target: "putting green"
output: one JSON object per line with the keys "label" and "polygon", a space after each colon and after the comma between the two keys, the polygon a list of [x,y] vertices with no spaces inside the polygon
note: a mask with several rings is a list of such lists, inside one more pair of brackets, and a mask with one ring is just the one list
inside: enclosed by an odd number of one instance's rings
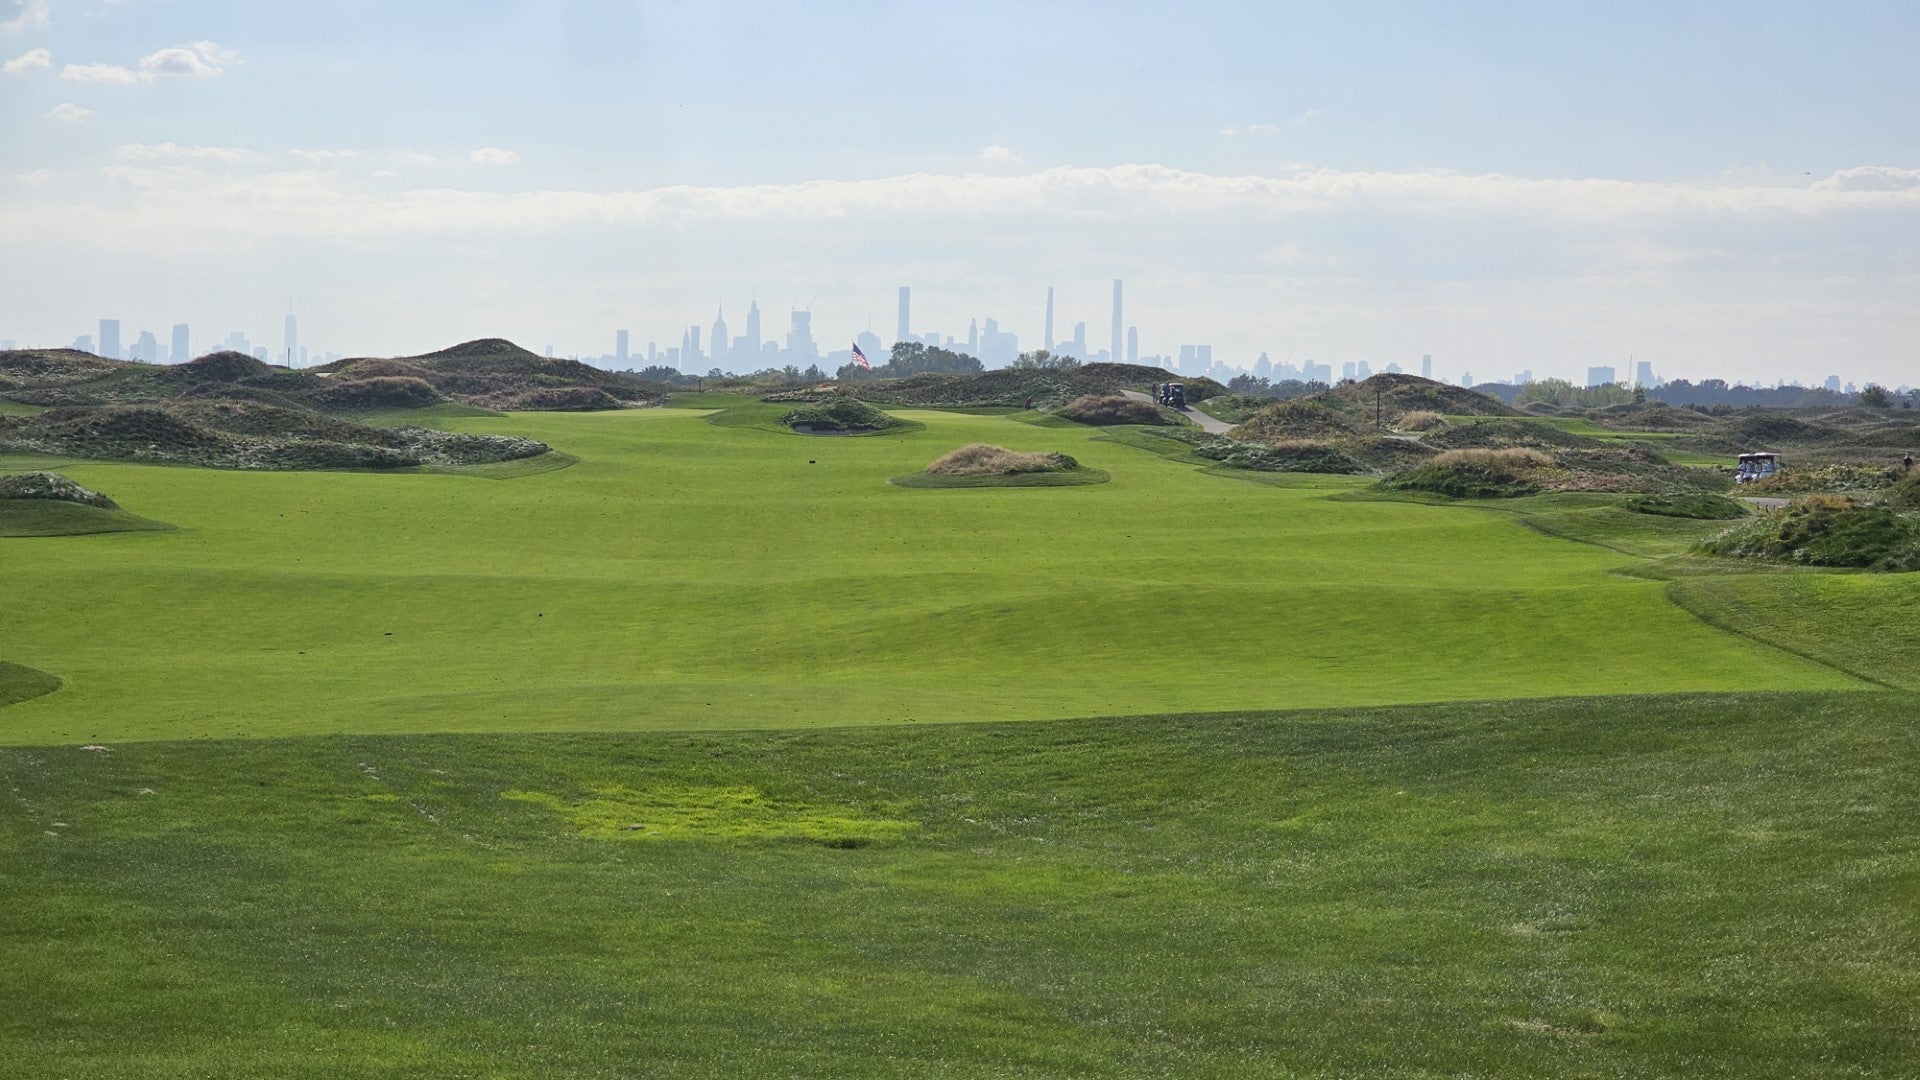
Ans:
{"label": "putting green", "polygon": [[[512,479],[332,473],[254,474],[107,464],[71,465],[68,475],[179,531],[0,541],[0,656],[60,676],[67,689],[0,712],[0,742],[31,743],[338,732],[679,729],[1021,719],[1633,692],[1845,688],[1865,685],[1817,662],[1714,629],[1663,597],[1663,583],[1609,574],[1631,557],[1538,534],[1495,512],[1325,498],[1365,483],[1341,477],[1246,484],[1076,430],[937,410],[903,413],[925,429],[884,438],[826,439],[710,424],[699,410],[449,418],[454,429],[531,435],[583,460],[570,468]],[[1044,489],[912,490],[887,483],[970,441],[1067,453],[1113,477],[1109,484]]]}

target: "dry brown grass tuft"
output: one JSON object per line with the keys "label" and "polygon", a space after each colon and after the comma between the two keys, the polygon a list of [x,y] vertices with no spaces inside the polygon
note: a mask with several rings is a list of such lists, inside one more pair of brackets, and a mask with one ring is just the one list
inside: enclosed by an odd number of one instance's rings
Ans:
{"label": "dry brown grass tuft", "polygon": [[1438,466],[1467,466],[1513,473],[1521,473],[1554,465],[1554,459],[1541,451],[1525,447],[1509,447],[1498,449],[1484,449],[1474,448],[1443,451],[1431,463]]}
{"label": "dry brown grass tuft", "polygon": [[1018,452],[987,444],[970,444],[947,454],[934,461],[926,470],[929,474],[959,476],[1000,476],[1069,470],[1077,467],[1077,462],[1067,455],[1047,452]]}
{"label": "dry brown grass tuft", "polygon": [[1411,431],[1429,431],[1445,426],[1445,418],[1439,413],[1426,410],[1408,411],[1400,417],[1397,425],[1400,430]]}

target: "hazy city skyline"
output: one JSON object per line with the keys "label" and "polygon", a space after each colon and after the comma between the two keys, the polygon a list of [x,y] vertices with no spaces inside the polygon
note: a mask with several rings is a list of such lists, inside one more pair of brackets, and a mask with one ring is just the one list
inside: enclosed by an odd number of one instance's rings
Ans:
{"label": "hazy city skyline", "polygon": [[[1040,345],[1046,285],[1056,287],[1056,334],[1086,321],[1095,346],[1116,351],[1132,326],[1149,356],[1202,340],[1238,363],[1269,356],[1408,365],[1431,353],[1450,371],[1551,373],[1578,382],[1588,369],[1652,357],[1664,376],[1907,382],[1920,367],[1920,168],[1912,140],[1906,54],[1920,16],[1902,5],[1677,4],[1521,12],[1493,3],[1417,11],[1389,5],[1206,4],[1205,19],[1143,9],[1106,21],[1079,7],[700,6],[591,2],[461,4],[339,5],[324,12],[206,2],[0,2],[0,226],[12,255],[0,271],[0,339],[64,346],[108,316],[161,337],[174,322],[239,329],[279,357],[285,297],[299,296],[304,340],[345,355],[416,353],[482,335],[599,357],[618,328],[677,345],[682,327],[710,324],[716,299],[757,296],[780,337],[790,306],[811,310],[821,349],[894,324],[897,285],[912,282],[915,322],[961,339],[975,318]],[[915,57],[885,81],[838,77],[842,56]],[[462,71],[516,71],[504,100],[475,100]],[[1113,62],[1060,65],[1067,42]],[[1123,326],[1109,312],[1114,279],[1126,282]]]}

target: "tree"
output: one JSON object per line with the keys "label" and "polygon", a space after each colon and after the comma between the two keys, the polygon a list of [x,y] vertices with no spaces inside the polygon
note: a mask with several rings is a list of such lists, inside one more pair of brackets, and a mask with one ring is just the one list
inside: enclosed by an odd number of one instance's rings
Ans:
{"label": "tree", "polygon": [[1870,383],[1861,390],[1860,397],[1860,405],[1875,408],[1891,408],[1891,399],[1887,390],[1879,385]]}
{"label": "tree", "polygon": [[1081,366],[1081,362],[1074,357],[1054,354],[1044,349],[1020,354],[1010,366],[1015,369],[1030,370],[1052,370],[1056,371],[1071,370]]}
{"label": "tree", "polygon": [[804,381],[813,382],[817,382],[824,381],[826,377],[817,364],[810,364],[802,376]]}
{"label": "tree", "polygon": [[901,341],[893,344],[889,361],[875,370],[875,377],[897,378],[926,373],[957,374],[971,374],[983,371],[985,366],[977,359],[968,355],[914,341]]}

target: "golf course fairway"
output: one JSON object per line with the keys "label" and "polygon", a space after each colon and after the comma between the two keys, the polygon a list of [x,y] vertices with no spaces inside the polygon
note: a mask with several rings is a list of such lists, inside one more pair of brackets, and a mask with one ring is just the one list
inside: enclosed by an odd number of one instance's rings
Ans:
{"label": "golf course fairway", "polygon": [[[63,471],[174,531],[1,540],[0,659],[57,676],[63,688],[0,711],[0,742],[21,744],[353,733],[678,730],[1020,720],[1583,695],[1864,688],[1867,684],[1819,662],[1714,628],[1666,598],[1663,583],[1616,573],[1635,559],[1530,531],[1500,513],[1334,497],[1366,486],[1360,479],[1311,477],[1251,484],[1096,437],[1093,429],[1038,426],[1000,415],[903,411],[923,428],[877,438],[824,438],[710,423],[706,410],[671,409],[454,418],[450,428],[532,436],[582,460],[568,468],[505,479],[433,474],[254,473],[76,462]],[[966,442],[1065,452],[1113,477],[1108,484],[1038,489],[910,490],[887,482]]]}

